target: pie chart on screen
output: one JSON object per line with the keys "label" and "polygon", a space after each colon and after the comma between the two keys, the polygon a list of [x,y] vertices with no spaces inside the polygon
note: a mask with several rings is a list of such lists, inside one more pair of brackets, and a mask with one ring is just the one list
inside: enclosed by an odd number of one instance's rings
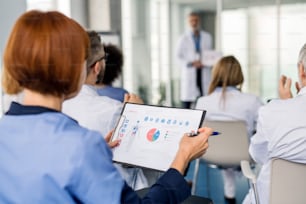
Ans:
{"label": "pie chart on screen", "polygon": [[151,142],[153,142],[157,140],[158,139],[160,135],[160,131],[155,128],[150,129],[147,133],[147,139]]}

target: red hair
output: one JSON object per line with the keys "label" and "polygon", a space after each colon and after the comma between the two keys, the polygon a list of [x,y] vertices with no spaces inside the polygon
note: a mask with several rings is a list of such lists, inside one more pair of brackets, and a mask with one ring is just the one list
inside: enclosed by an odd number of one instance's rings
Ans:
{"label": "red hair", "polygon": [[[79,87],[81,74],[84,68],[84,63],[86,59],[89,45],[89,40],[86,31],[75,21],[56,11],[49,12],[33,11],[29,11],[24,14],[18,19],[13,28],[6,47],[4,55],[4,67],[3,84],[5,91],[11,94],[17,93],[22,88],[26,88],[44,94],[48,94],[56,96],[66,96],[77,91]],[[11,81],[20,86],[9,88]]]}

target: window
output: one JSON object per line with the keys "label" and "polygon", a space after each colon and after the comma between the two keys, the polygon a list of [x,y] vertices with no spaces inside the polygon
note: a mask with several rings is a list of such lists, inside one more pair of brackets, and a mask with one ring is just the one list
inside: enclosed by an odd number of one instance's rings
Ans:
{"label": "window", "polygon": [[27,0],[27,10],[37,9],[45,11],[50,10],[56,10],[61,12],[70,17],[70,0]]}

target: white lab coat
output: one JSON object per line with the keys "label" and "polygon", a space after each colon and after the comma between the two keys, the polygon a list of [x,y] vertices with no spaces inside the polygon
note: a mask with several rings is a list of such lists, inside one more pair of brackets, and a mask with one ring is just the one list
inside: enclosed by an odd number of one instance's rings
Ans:
{"label": "white lab coat", "polygon": [[[196,50],[195,45],[191,31],[188,31],[182,35],[179,41],[177,51],[177,55],[178,61],[181,67],[181,88],[180,86],[181,93],[180,95],[181,101],[195,101],[198,96],[199,96],[199,92],[196,83],[196,69],[193,67],[188,67],[188,64],[196,60]],[[204,31],[200,31],[200,37],[201,41],[200,42],[201,52],[202,56],[206,49],[207,50],[212,49],[212,38],[210,34]],[[206,95],[210,81],[211,75],[211,67],[202,67],[202,88],[204,95]]]}
{"label": "white lab coat", "polygon": [[249,137],[251,137],[256,127],[257,118],[259,109],[263,104],[261,100],[257,96],[239,91],[239,90],[234,87],[227,87],[226,94],[225,105],[220,101],[222,94],[222,87],[217,87],[214,92],[207,96],[200,97],[197,101],[195,109],[199,109],[206,110],[205,120],[241,120],[246,121],[248,133]]}
{"label": "white lab coat", "polygon": [[89,129],[98,131],[100,133],[104,136],[111,130],[114,128],[120,116],[121,111],[123,106],[120,102],[105,96],[99,96],[96,91],[94,87],[87,85],[83,85],[78,95],[71,99],[65,101],[63,104],[62,112],[68,115],[74,119],[77,120],[80,125]]}
{"label": "white lab coat", "polygon": [[[99,96],[97,92],[95,87],[87,85],[83,85],[78,95],[75,97],[64,102],[63,105],[62,112],[77,120],[80,125],[89,129],[97,131],[104,136],[111,130],[114,128],[120,116],[123,105],[122,103],[118,101],[105,96]],[[141,168],[125,168],[118,164],[115,164],[116,167],[129,186],[136,190],[144,188],[149,187],[147,179],[143,172]]]}
{"label": "white lab coat", "polygon": [[[258,111],[262,104],[260,99],[254,95],[246,93],[243,93],[234,87],[227,87],[225,99],[225,103],[223,103],[223,99],[221,102],[222,91],[222,87],[218,87],[214,92],[207,96],[200,97],[197,101],[195,109],[199,109],[206,110],[205,120],[242,120],[246,122],[249,137],[251,137],[255,129],[258,115]],[[238,172],[233,169],[226,169],[222,171],[224,183],[224,192],[225,196],[231,198],[235,197],[235,193],[236,189],[235,184],[235,177]]]}
{"label": "white lab coat", "polygon": [[[306,87],[303,87],[295,98],[284,100],[277,99],[272,101],[260,109],[256,134],[252,137],[249,152],[253,159],[258,163],[262,165],[260,172],[257,179],[257,186],[260,202],[262,204],[269,204],[270,170],[270,164],[271,158],[275,157],[301,163],[306,163],[306,115],[305,117],[306,109]],[[255,203],[253,192],[251,189],[249,193],[246,197],[243,202],[245,204]]]}

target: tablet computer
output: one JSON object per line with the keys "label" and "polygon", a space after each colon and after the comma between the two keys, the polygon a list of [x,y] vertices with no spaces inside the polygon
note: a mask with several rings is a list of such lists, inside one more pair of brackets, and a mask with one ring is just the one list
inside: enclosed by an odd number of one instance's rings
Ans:
{"label": "tablet computer", "polygon": [[113,161],[139,167],[143,167],[160,171],[166,171],[170,166],[178,150],[180,140],[185,133],[198,130],[201,126],[205,116],[206,111],[202,110],[186,109],[170,107],[147,105],[140,104],[126,103],[123,108],[121,115],[113,134],[112,140],[120,139],[121,141],[119,146],[113,148]]}

